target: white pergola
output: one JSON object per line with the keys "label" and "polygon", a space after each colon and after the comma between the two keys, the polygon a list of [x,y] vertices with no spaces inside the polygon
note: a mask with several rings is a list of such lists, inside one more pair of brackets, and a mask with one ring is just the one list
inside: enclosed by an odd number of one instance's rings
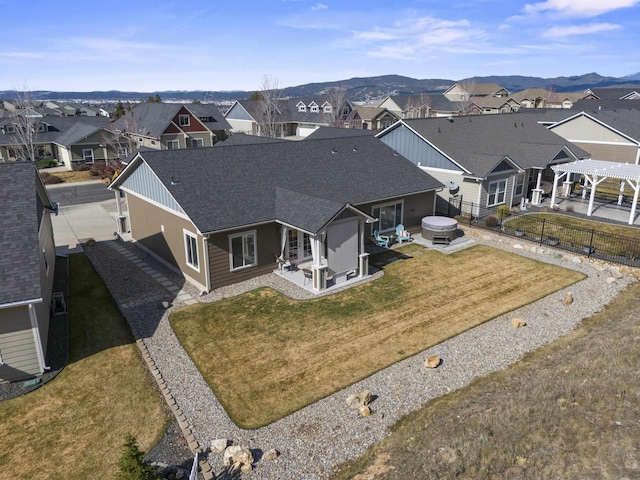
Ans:
{"label": "white pergola", "polygon": [[593,206],[597,185],[607,178],[611,178],[620,179],[621,183],[618,198],[618,205],[622,204],[625,185],[628,184],[634,191],[632,206],[628,224],[633,226],[640,188],[640,165],[634,164],[625,164],[599,160],[580,160],[571,163],[555,165],[550,168],[554,171],[554,178],[551,202],[552,207],[554,206],[557,194],[557,185],[559,180],[564,178],[563,187],[565,195],[568,195],[570,188],[569,174],[580,174],[585,176],[585,189],[583,192],[583,199],[586,192],[586,187],[590,185],[590,195],[587,215],[591,217],[593,210]]}

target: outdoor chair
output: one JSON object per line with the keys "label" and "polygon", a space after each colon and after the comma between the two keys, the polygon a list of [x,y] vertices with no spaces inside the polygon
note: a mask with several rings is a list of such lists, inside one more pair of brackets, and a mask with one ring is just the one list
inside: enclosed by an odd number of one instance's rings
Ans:
{"label": "outdoor chair", "polygon": [[391,237],[386,235],[380,235],[378,231],[379,230],[374,230],[373,234],[378,246],[381,246],[386,248],[390,248],[391,241]]}
{"label": "outdoor chair", "polygon": [[281,274],[285,268],[291,270],[292,264],[290,260],[286,258],[282,255],[275,255],[276,261],[276,263],[278,263],[280,271]]}
{"label": "outdoor chair", "polygon": [[411,235],[408,231],[406,231],[403,224],[399,224],[396,228],[396,234],[397,240],[400,244],[404,241],[411,242],[413,239]]}

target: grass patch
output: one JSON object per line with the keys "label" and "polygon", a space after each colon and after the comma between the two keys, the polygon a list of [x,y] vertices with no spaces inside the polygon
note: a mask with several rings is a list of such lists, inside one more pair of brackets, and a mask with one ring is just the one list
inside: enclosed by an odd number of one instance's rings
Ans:
{"label": "grass patch", "polygon": [[117,471],[117,463],[126,436],[129,432],[136,437],[142,449],[148,451],[161,437],[170,419],[163,410],[164,405],[151,383],[139,356],[127,323],[118,310],[102,281],[84,255],[72,255],[70,259],[69,344],[69,364],[55,379],[27,395],[0,403],[0,438],[4,438],[4,445],[0,452],[1,474],[7,478],[79,479],[94,478],[98,471],[100,477],[113,478]]}
{"label": "grass patch", "polygon": [[565,226],[585,229],[590,231],[594,229],[602,233],[623,236],[640,240],[640,229],[637,227],[626,226],[597,221],[592,219],[588,220],[568,215],[547,213],[533,213],[507,219],[504,223],[505,227],[514,230],[521,230],[530,228],[530,223],[527,218],[545,219],[548,221]]}
{"label": "grass patch", "polygon": [[[330,296],[306,301],[294,301],[277,292],[265,288],[212,304],[192,306],[173,313],[169,319],[179,339],[234,422],[244,428],[256,428],[279,419],[402,359],[424,350],[481,323],[534,301],[585,278],[583,274],[536,261],[485,246],[476,246],[451,255],[445,255],[414,245],[408,245],[392,252],[373,257],[372,262],[384,261],[390,257],[406,256],[384,266],[384,278]],[[409,256],[416,249],[423,251],[421,255]]]}
{"label": "grass patch", "polygon": [[83,171],[66,171],[56,172],[55,175],[62,179],[66,183],[70,183],[88,181],[100,180],[99,177],[91,176],[89,170]]}
{"label": "grass patch", "polygon": [[526,356],[524,360],[507,369],[477,380],[467,387],[435,400],[398,422],[390,435],[355,462],[342,465],[333,478],[337,480],[398,479],[412,478],[431,479],[471,478],[476,479],[603,478],[639,478],[638,450],[640,445],[640,389],[638,379],[640,325],[636,322],[640,312],[640,284],[636,283],[613,301],[600,313],[587,320],[569,335]]}

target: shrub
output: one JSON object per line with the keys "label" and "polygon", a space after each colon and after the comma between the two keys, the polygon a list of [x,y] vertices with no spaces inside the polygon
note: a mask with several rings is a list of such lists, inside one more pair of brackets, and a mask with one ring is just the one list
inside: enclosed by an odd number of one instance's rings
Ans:
{"label": "shrub", "polygon": [[54,185],[57,183],[62,183],[63,181],[59,176],[55,175],[51,175],[50,173],[46,172],[42,172],[40,175],[45,185]]}
{"label": "shrub", "polygon": [[509,216],[511,212],[511,208],[506,205],[501,205],[497,207],[497,212],[498,216],[503,217]]}
{"label": "shrub", "polygon": [[157,480],[155,468],[148,463],[144,461],[144,457],[145,453],[139,449],[134,435],[128,434],[126,438],[121,456],[118,462],[118,472],[115,478],[117,480]]}
{"label": "shrub", "polygon": [[485,218],[485,225],[489,228],[494,228],[499,226],[499,221],[497,217],[492,215]]}
{"label": "shrub", "polygon": [[568,213],[574,212],[574,207],[570,205],[566,207],[566,212],[570,212]]}

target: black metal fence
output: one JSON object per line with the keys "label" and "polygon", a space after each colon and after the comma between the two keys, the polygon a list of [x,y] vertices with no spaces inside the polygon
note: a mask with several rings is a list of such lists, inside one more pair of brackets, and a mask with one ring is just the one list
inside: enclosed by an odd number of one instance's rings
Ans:
{"label": "black metal fence", "polygon": [[503,235],[507,235],[535,242],[542,245],[612,262],[640,268],[640,239],[607,233],[596,228],[582,228],[563,224],[544,218],[520,213],[517,209],[511,210],[507,207],[489,208],[480,206],[471,202],[459,202],[447,208],[446,216],[456,217],[460,223],[491,230]]}

